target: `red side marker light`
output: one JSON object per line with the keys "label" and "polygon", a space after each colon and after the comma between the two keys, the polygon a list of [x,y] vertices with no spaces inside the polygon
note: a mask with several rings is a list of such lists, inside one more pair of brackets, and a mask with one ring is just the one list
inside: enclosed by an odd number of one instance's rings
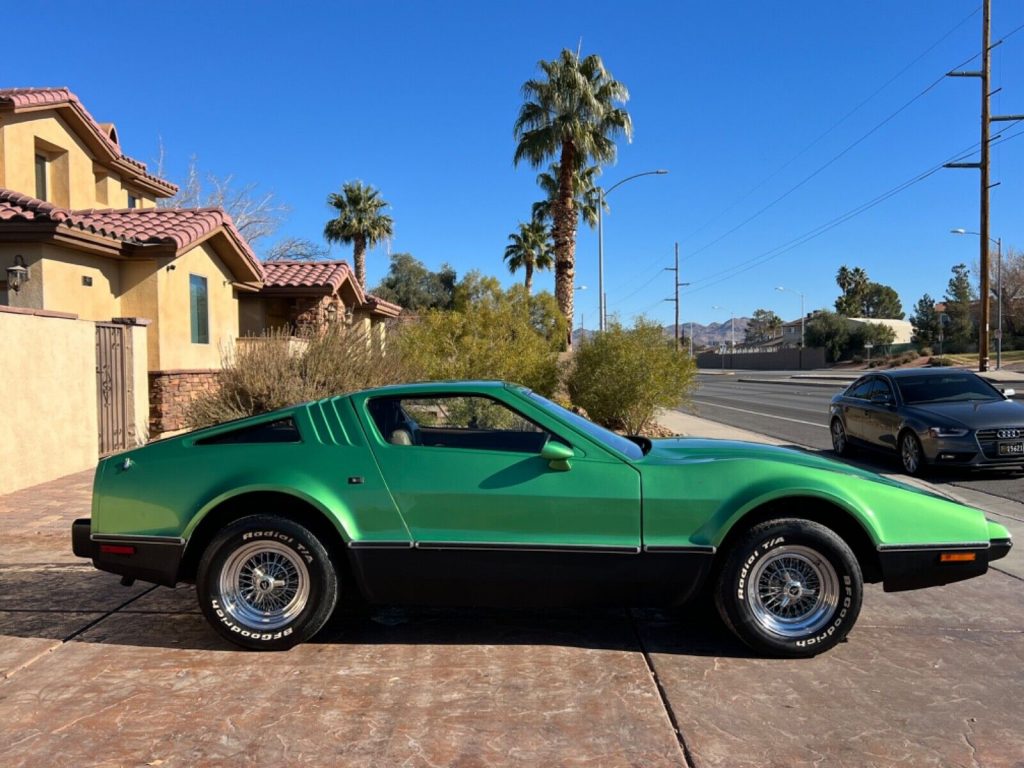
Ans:
{"label": "red side marker light", "polygon": [[961,562],[971,562],[975,561],[977,557],[977,553],[973,552],[947,552],[940,554],[940,562],[944,563]]}
{"label": "red side marker light", "polygon": [[104,554],[125,555],[131,555],[135,554],[135,547],[128,545],[100,544],[100,552]]}

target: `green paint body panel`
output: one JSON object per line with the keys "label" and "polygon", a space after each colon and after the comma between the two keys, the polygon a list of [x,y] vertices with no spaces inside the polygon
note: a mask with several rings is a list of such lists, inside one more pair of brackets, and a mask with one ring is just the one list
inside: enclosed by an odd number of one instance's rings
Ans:
{"label": "green paint body panel", "polygon": [[[413,545],[436,543],[557,546],[640,551],[647,548],[716,548],[747,513],[769,502],[784,500],[787,515],[799,516],[801,500],[826,502],[858,523],[876,546],[978,543],[1010,538],[1003,527],[987,521],[979,510],[829,459],[793,450],[753,444],[686,438],[655,441],[645,456],[631,458],[582,429],[559,410],[545,407],[521,388],[496,382],[449,382],[388,387],[310,403],[160,441],[103,460],[97,469],[91,526],[92,535],[190,537],[205,516],[229,500],[252,493],[272,492],[290,495],[323,514],[347,543]],[[371,398],[386,396],[423,397],[445,395],[480,395],[505,403],[573,449],[569,471],[557,471],[538,455],[515,452],[391,445],[378,432],[366,406]],[[200,445],[196,442],[275,419],[292,418],[303,440],[295,443]]]}

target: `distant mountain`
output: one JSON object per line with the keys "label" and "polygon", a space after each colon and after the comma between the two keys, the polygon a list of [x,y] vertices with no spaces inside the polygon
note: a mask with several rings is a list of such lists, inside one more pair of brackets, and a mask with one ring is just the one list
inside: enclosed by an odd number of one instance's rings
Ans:
{"label": "distant mountain", "polygon": [[[708,325],[697,323],[692,323],[692,330],[695,347],[708,346],[716,347],[731,342],[731,322],[727,320],[722,323],[712,323]],[[738,316],[735,320],[735,340],[738,347],[742,345],[749,318]],[[591,329],[581,331],[577,329],[573,331],[573,344],[577,343],[583,338],[589,338],[595,331]],[[681,335],[686,339],[690,338],[691,331],[691,322],[680,322]],[[675,326],[672,324],[662,327],[667,338],[674,338]]]}

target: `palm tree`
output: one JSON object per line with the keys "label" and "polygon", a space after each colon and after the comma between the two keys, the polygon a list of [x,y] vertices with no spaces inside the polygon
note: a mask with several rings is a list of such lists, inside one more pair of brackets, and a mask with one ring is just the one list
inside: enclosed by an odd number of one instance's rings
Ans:
{"label": "palm tree", "polygon": [[344,183],[341,193],[330,193],[327,203],[338,211],[337,218],[330,220],[325,226],[324,235],[328,242],[352,243],[354,265],[357,279],[362,288],[366,290],[366,274],[365,255],[367,249],[393,236],[393,219],[382,211],[390,205],[381,198],[378,190],[359,181]]}
{"label": "palm tree", "polygon": [[532,292],[533,270],[544,270],[553,268],[554,260],[551,239],[547,226],[543,219],[535,216],[531,223],[519,223],[519,231],[509,236],[510,243],[506,247],[503,257],[512,275],[522,267],[525,273],[524,284],[528,295]]}
{"label": "palm tree", "polygon": [[517,143],[513,163],[525,160],[536,168],[553,159],[558,161],[558,193],[552,213],[554,248],[556,256],[556,296],[561,310],[571,325],[573,306],[574,261],[577,219],[573,175],[590,162],[601,164],[613,161],[616,154],[615,136],[621,133],[631,139],[632,125],[629,114],[616,104],[628,101],[628,90],[606,70],[600,57],[593,54],[581,59],[579,54],[565,49],[556,60],[538,62],[545,79],[530,79],[523,86],[524,101],[514,126],[514,133]]}
{"label": "palm tree", "polygon": [[[572,179],[575,205],[582,221],[592,228],[596,226],[598,219],[598,206],[601,202],[599,189],[595,182],[602,171],[599,165],[590,165],[575,172]],[[537,184],[545,194],[545,199],[533,204],[533,217],[553,221],[553,212],[558,196],[559,163],[552,163],[550,170],[538,174]],[[605,201],[604,206],[605,213],[610,210]]]}

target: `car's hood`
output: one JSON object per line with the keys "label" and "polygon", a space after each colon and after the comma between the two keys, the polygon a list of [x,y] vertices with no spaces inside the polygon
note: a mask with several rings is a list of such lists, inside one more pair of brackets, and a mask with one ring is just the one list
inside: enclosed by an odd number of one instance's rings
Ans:
{"label": "car's hood", "polygon": [[952,420],[973,429],[995,428],[1013,426],[1024,426],[1024,404],[1008,400],[989,400],[985,401],[940,402],[906,406],[909,411],[925,420],[933,418],[943,422]]}
{"label": "car's hood", "polygon": [[909,485],[854,466],[807,451],[763,444],[738,441],[696,438],[653,439],[651,451],[644,457],[644,463],[667,465],[678,463],[698,461],[747,460],[771,461],[778,463],[839,473],[935,496],[942,496],[913,485]]}

